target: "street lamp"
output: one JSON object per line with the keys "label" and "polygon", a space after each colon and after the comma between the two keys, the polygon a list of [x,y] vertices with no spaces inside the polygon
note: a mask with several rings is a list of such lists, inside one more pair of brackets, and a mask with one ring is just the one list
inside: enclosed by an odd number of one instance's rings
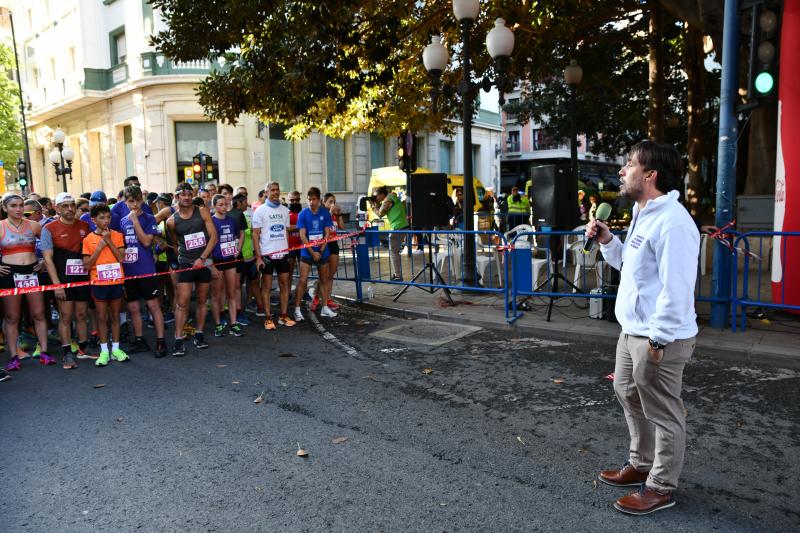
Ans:
{"label": "street lamp", "polygon": [[575,112],[575,99],[577,86],[582,82],[583,70],[574,58],[564,70],[564,77],[565,81],[570,88],[570,159],[571,171],[573,183],[577,182],[578,178],[577,153],[577,132]]}
{"label": "street lamp", "polygon": [[[453,12],[461,27],[461,60],[462,80],[456,87],[441,84],[441,76],[449,61],[449,53],[441,41],[441,36],[434,36],[423,52],[423,63],[432,80],[431,96],[434,113],[437,113],[437,99],[443,94],[449,97],[456,93],[462,97],[462,122],[464,141],[463,159],[464,175],[464,204],[463,208],[464,230],[470,232],[474,230],[474,191],[472,159],[472,123],[474,98],[480,89],[489,92],[494,85],[498,89],[500,107],[505,103],[504,92],[508,83],[507,72],[508,60],[514,48],[514,34],[506,25],[503,19],[498,18],[486,38],[487,50],[494,61],[495,81],[485,74],[479,82],[472,82],[471,55],[471,32],[475,21],[479,14],[480,0],[453,0]],[[475,286],[475,239],[471,234],[467,234],[464,243],[464,256],[463,285],[468,286]]]}
{"label": "street lamp", "polygon": [[53,134],[53,140],[56,146],[50,153],[49,157],[55,171],[57,182],[61,176],[63,183],[63,192],[67,192],[67,184],[66,179],[68,175],[72,181],[72,162],[74,158],[74,150],[68,146],[63,146],[66,139],[65,133],[59,128]]}

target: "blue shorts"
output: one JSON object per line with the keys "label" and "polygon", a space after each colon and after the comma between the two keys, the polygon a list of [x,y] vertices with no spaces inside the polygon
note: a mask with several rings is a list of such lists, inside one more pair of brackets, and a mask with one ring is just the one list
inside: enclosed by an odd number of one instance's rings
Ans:
{"label": "blue shorts", "polygon": [[124,284],[116,284],[114,285],[95,285],[91,286],[92,298],[96,301],[106,302],[124,298],[123,297],[124,291]]}

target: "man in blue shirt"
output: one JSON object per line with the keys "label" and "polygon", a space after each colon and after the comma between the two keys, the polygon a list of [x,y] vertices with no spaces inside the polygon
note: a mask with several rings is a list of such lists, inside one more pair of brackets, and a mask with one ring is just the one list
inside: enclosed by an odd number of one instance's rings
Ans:
{"label": "man in blue shirt", "polygon": [[[119,201],[111,207],[112,219],[110,226],[112,230],[121,231],[120,224],[122,218],[129,214],[130,209],[127,204],[127,200],[123,199],[123,201]],[[124,187],[133,186],[141,188],[139,180],[137,176],[129,176],[124,181]],[[150,207],[147,203],[142,203],[141,210],[147,214],[154,215]]]}
{"label": "man in blue shirt", "polygon": [[[298,217],[297,226],[302,243],[306,244],[316,241],[321,241],[318,245],[305,247],[301,250],[300,277],[297,284],[295,300],[295,321],[304,321],[300,306],[307,284],[307,280],[313,265],[317,266],[320,282],[319,297],[321,302],[326,303],[330,296],[331,284],[328,278],[328,266],[327,262],[330,254],[325,239],[331,236],[333,229],[333,224],[331,216],[327,209],[321,206],[321,191],[316,187],[311,187],[308,191],[307,196],[309,207],[302,210]],[[336,317],[337,313],[325,305],[321,309],[320,316],[327,317]]]}
{"label": "man in blue shirt", "polygon": [[[108,204],[106,194],[102,191],[96,191],[91,194],[89,203],[90,207],[101,204],[106,205]],[[96,226],[92,220],[89,212],[82,214],[79,219],[89,224],[91,232],[95,230]],[[112,213],[112,218],[110,226],[114,230],[119,231],[120,227],[120,218]]]}

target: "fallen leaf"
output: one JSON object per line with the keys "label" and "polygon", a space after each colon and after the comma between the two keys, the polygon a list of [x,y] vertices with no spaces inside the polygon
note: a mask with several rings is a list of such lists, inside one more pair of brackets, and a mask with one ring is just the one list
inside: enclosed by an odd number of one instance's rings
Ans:
{"label": "fallen leaf", "polygon": [[106,384],[96,384],[92,387],[96,389],[102,388],[106,386]]}
{"label": "fallen leaf", "polygon": [[226,367],[228,365],[222,364],[217,364],[216,367],[221,369],[222,368]]}
{"label": "fallen leaf", "polygon": [[121,416],[117,416],[119,417],[116,417],[116,421],[119,423],[120,423],[125,419]]}
{"label": "fallen leaf", "polygon": [[596,489],[597,489],[598,483],[597,485],[597,480],[593,480],[592,485],[593,483],[593,488]]}
{"label": "fallen leaf", "polygon": [[348,437],[342,436],[338,436],[331,439],[331,443],[334,444],[340,444],[348,440]]}
{"label": "fallen leaf", "polygon": [[589,450],[585,448],[581,448],[577,451],[582,454],[586,454],[588,451]]}
{"label": "fallen leaf", "polygon": [[553,378],[553,383],[556,384],[561,384],[565,383],[565,380],[562,378],[555,378],[554,380]]}
{"label": "fallen leaf", "polygon": [[298,448],[296,454],[298,457],[307,458],[308,456],[308,452],[300,447],[299,443],[297,444]]}
{"label": "fallen leaf", "polygon": [[424,368],[422,371],[422,373],[427,375],[433,373],[433,369],[431,368]]}
{"label": "fallen leaf", "polygon": [[736,427],[739,428],[743,427],[745,424],[745,422],[741,421],[737,421],[736,423]]}
{"label": "fallen leaf", "polygon": [[253,403],[258,404],[262,403],[263,401],[263,396],[265,392],[260,393],[255,399]]}
{"label": "fallen leaf", "polygon": [[287,358],[292,357],[297,357],[297,355],[291,352],[285,352],[279,354],[279,357]]}
{"label": "fallen leaf", "polygon": [[524,445],[526,445],[526,444],[520,436],[518,436],[516,437],[519,442]]}
{"label": "fallen leaf", "polygon": [[241,383],[240,381],[234,381],[231,383],[237,385]]}
{"label": "fallen leaf", "polygon": [[381,380],[377,378],[374,374],[370,373],[363,377],[364,379],[368,379],[375,382],[382,382]]}

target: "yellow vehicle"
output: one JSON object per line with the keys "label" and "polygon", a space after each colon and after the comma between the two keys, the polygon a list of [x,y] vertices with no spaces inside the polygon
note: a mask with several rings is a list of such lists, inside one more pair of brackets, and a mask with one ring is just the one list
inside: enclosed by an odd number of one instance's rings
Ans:
{"label": "yellow vehicle", "polygon": [[[373,169],[367,191],[368,196],[359,198],[359,211],[357,215],[359,221],[375,221],[379,218],[372,210],[370,203],[360,200],[372,195],[378,187],[386,186],[390,193],[394,191],[401,200],[405,201],[407,177],[397,166],[392,166]],[[464,180],[463,175],[457,174],[447,176],[447,195],[453,198],[455,188],[463,188]],[[475,203],[474,210],[477,211],[480,207],[480,201],[484,198],[485,190],[481,181],[476,176],[473,181]],[[419,168],[413,173],[418,174],[434,173],[430,169]],[[382,230],[383,221],[376,223]]]}

